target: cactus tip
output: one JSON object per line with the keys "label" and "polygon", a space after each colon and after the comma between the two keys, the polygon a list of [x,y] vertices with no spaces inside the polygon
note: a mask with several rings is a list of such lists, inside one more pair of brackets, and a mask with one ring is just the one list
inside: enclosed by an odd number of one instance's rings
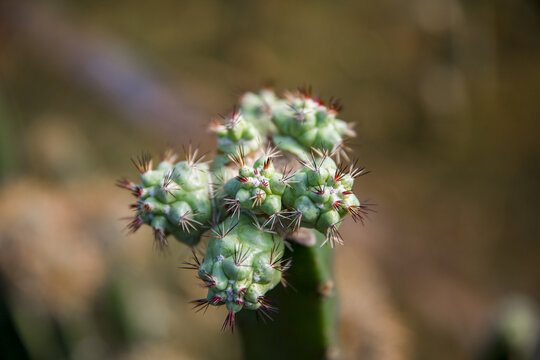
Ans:
{"label": "cactus tip", "polygon": [[189,261],[185,261],[182,266],[178,268],[189,270],[194,270],[198,271],[202,263],[194,248],[192,248],[192,258],[191,262]]}
{"label": "cactus tip", "polygon": [[203,226],[204,225],[200,222],[194,219],[193,217],[198,215],[200,214],[194,211],[188,210],[179,218],[178,225],[181,226],[182,230],[190,234],[191,230],[197,231],[197,229],[195,225]]}
{"label": "cactus tip", "polygon": [[211,230],[211,234],[210,236],[211,238],[222,239],[228,235],[238,224],[238,222],[237,221],[234,225],[230,225],[226,227],[225,223],[219,224],[221,225],[216,225],[212,226]]}
{"label": "cactus tip", "polygon": [[234,129],[239,124],[241,117],[240,118],[241,113],[236,110],[232,112],[227,119],[227,123],[225,125],[227,129]]}
{"label": "cactus tip", "polygon": [[356,222],[360,221],[363,224],[369,212],[373,212],[372,206],[374,206],[374,204],[368,203],[364,203],[364,202],[359,205],[352,205],[347,208],[348,213],[351,215],[352,219]]}
{"label": "cactus tip", "polygon": [[239,168],[241,168],[245,166],[245,154],[243,146],[240,146],[236,148],[234,153],[232,154],[227,154],[227,157]]}
{"label": "cactus tip", "polygon": [[140,216],[136,215],[128,224],[126,227],[129,233],[134,233],[142,226],[144,222],[142,218]]}
{"label": "cactus tip", "polygon": [[268,159],[277,157],[281,156],[281,154],[280,150],[276,147],[272,146],[269,142],[264,152],[264,157],[268,158]]}
{"label": "cactus tip", "polygon": [[339,223],[335,223],[335,224],[330,225],[327,230],[326,237],[324,241],[321,245],[321,247],[325,245],[328,241],[329,242],[331,247],[333,248],[336,242],[340,245],[344,245],[344,241],[342,235],[339,233],[338,228]]}
{"label": "cactus tip", "polygon": [[259,189],[258,188],[254,196],[250,197],[249,200],[253,200],[252,207],[252,208],[261,206],[265,198],[265,192]]}
{"label": "cactus tip", "polygon": [[139,195],[140,190],[138,186],[134,183],[126,178],[121,178],[116,181],[116,186],[130,191],[134,196],[138,197],[140,194]]}
{"label": "cactus tip", "polygon": [[190,168],[194,168],[203,161],[206,156],[206,154],[199,155],[199,147],[193,147],[191,143],[190,143],[187,148],[183,145],[183,151],[185,155],[185,160]]}
{"label": "cactus tip", "polygon": [[166,162],[171,164],[175,163],[178,157],[178,156],[175,151],[172,147],[168,147],[163,153],[162,156],[162,160]]}
{"label": "cactus tip", "polygon": [[240,201],[236,199],[226,198],[224,200],[225,207],[228,214],[232,214],[233,217],[240,217],[241,210],[241,206]]}
{"label": "cactus tip", "polygon": [[203,314],[206,313],[207,310],[210,305],[210,302],[205,298],[200,298],[202,299],[197,299],[190,302],[190,303],[194,304],[193,308],[191,309],[195,310],[196,313],[201,312],[199,311],[204,310]]}
{"label": "cactus tip", "polygon": [[168,243],[164,230],[159,228],[154,228],[154,248],[161,252],[165,251],[168,245]]}
{"label": "cactus tip", "polygon": [[273,321],[273,319],[270,314],[271,313],[276,313],[278,312],[278,308],[272,304],[271,299],[266,296],[262,295],[257,298],[257,303],[261,306],[257,309],[258,313],[262,314],[263,315],[267,318]]}
{"label": "cactus tip", "polygon": [[233,254],[233,260],[235,265],[238,266],[242,266],[242,265],[249,255],[250,250],[249,248],[245,249],[244,248],[242,243],[239,244],[239,245],[235,247]]}
{"label": "cactus tip", "polygon": [[222,331],[226,331],[228,327],[229,328],[233,334],[235,327],[235,312],[231,310],[232,311],[229,311],[222,326]]}
{"label": "cactus tip", "polygon": [[[207,273],[205,273],[205,277],[198,277],[203,283],[202,287],[207,288],[211,288],[216,286],[216,281],[214,277]],[[215,305],[217,304],[212,304]]]}
{"label": "cactus tip", "polygon": [[135,158],[131,158],[131,160],[134,165],[141,174],[143,174],[149,171],[152,167],[152,163],[151,154],[148,152],[143,152]]}

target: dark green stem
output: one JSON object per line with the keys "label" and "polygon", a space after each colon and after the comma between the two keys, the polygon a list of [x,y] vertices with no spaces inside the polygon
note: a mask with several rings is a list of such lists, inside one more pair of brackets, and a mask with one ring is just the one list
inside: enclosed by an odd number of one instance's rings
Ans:
{"label": "dark green stem", "polygon": [[288,252],[288,256],[292,257],[293,265],[286,277],[292,286],[284,288],[280,286],[269,293],[270,297],[276,301],[279,312],[273,316],[274,320],[265,323],[258,321],[252,312],[244,311],[238,313],[238,322],[243,344],[244,358],[261,360],[266,359],[335,359],[339,357],[339,352],[336,333],[337,321],[337,299],[332,273],[332,249],[327,245],[319,247],[324,238],[320,233],[316,232],[318,244],[308,247],[296,243],[292,244],[293,252]]}

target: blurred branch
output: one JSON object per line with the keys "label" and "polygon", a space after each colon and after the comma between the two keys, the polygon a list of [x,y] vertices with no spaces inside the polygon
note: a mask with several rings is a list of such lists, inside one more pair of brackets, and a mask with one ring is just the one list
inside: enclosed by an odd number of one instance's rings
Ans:
{"label": "blurred branch", "polygon": [[3,278],[0,278],[0,357],[14,359],[31,359],[22,341],[17,329],[7,302],[6,286]]}
{"label": "blurred branch", "polygon": [[190,104],[186,94],[150,73],[129,50],[110,40],[98,37],[67,21],[58,10],[46,4],[33,2],[7,1],[0,5],[0,20],[7,29],[38,56],[45,59],[59,71],[75,78],[78,82],[103,97],[130,121],[167,133],[189,123],[200,122],[206,118],[201,111]]}

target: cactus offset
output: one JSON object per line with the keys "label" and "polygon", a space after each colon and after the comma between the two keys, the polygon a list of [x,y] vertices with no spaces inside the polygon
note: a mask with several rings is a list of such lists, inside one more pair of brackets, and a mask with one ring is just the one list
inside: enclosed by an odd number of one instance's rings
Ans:
{"label": "cactus offset", "polygon": [[[141,183],[137,184],[125,179],[119,181],[117,185],[130,191],[138,200],[131,206],[136,214],[127,227],[133,233],[146,223],[153,228],[156,248],[165,249],[169,235],[190,246],[197,245],[202,235],[210,237],[203,259],[193,249],[193,259],[184,264],[183,268],[195,270],[207,291],[206,296],[193,302],[195,310],[205,310],[210,306],[225,306],[228,312],[223,327],[233,329],[237,313],[244,309],[254,310],[268,318],[275,309],[266,294],[280,283],[287,284],[282,274],[291,267],[291,261],[284,258],[286,238],[295,238],[294,233],[300,228],[312,229],[322,235],[312,236],[321,244],[343,243],[338,227],[347,215],[362,223],[370,205],[360,202],[352,189],[355,178],[368,172],[363,168],[357,168],[355,163],[350,165],[336,164],[332,157],[345,151],[344,137],[354,135],[350,125],[336,118],[340,107],[331,100],[327,106],[306,92],[287,93],[284,99],[278,98],[272,90],[262,90],[258,93],[246,93],[241,97],[238,109],[222,121],[212,121],[211,130],[217,135],[217,151],[211,168],[189,148],[185,161],[176,162],[176,156],[169,151],[155,169],[149,155],[143,154],[133,162],[141,175]],[[310,259],[310,268],[330,274],[330,258],[314,249],[304,253],[321,260]],[[300,169],[292,172],[300,164]]]}
{"label": "cactus offset", "polygon": [[335,100],[330,100],[328,107],[319,99],[311,96],[311,91],[297,91],[299,92],[286,94],[286,100],[273,111],[272,120],[278,130],[273,136],[273,141],[279,148],[290,152],[303,160],[307,159],[311,148],[329,151],[342,148],[346,137],[355,135],[351,125],[335,117],[342,106]]}
{"label": "cactus offset", "polygon": [[288,268],[288,262],[283,259],[283,242],[277,240],[275,234],[266,231],[252,218],[242,214],[238,220],[229,217],[222,223],[213,227],[211,231],[210,239],[202,264],[194,252],[194,261],[187,266],[197,270],[198,276],[208,290],[207,297],[195,301],[195,307],[199,309],[205,308],[210,305],[225,305],[229,313],[223,326],[234,328],[234,315],[242,309],[257,310],[266,317],[275,308],[269,304],[265,296],[266,292],[275,287],[282,279],[282,272]]}
{"label": "cactus offset", "polygon": [[136,184],[126,179],[118,180],[117,185],[130,191],[138,199],[130,206],[135,212],[135,216],[128,225],[128,229],[132,232],[136,231],[144,224],[150,225],[154,232],[154,244],[159,250],[163,250],[167,245],[167,236],[172,235],[180,241],[188,245],[195,245],[199,242],[201,235],[208,227],[207,223],[211,216],[211,206],[208,176],[209,169],[208,164],[201,162],[202,158],[197,157],[197,149],[193,153],[190,147],[186,154],[186,161],[176,162],[176,155],[170,151],[166,152],[162,160],[154,170],[152,166],[152,158],[146,153],[132,160],[140,174],[141,184]]}

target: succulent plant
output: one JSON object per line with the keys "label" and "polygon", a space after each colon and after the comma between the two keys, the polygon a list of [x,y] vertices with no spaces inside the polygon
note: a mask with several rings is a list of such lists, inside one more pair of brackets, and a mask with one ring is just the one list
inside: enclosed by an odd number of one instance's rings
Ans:
{"label": "succulent plant", "polygon": [[274,109],[272,116],[272,120],[278,130],[272,137],[274,143],[280,148],[293,154],[302,159],[307,160],[311,148],[330,151],[344,147],[344,138],[355,135],[351,125],[337,118],[337,114],[341,109],[341,105],[335,100],[331,100],[327,106],[319,99],[311,96],[311,91],[299,91],[295,93],[287,93],[285,101]]}
{"label": "succulent plant", "polygon": [[136,184],[126,178],[118,180],[117,185],[130,191],[138,199],[130,206],[135,212],[135,216],[128,225],[128,229],[132,232],[136,231],[144,224],[150,225],[154,233],[154,246],[163,251],[167,245],[167,236],[172,235],[180,241],[188,245],[195,245],[199,242],[201,235],[208,227],[207,223],[211,216],[212,211],[208,178],[209,168],[208,164],[202,162],[197,150],[192,151],[190,147],[186,154],[186,160],[177,162],[177,156],[170,151],[166,152],[162,160],[156,168],[152,168],[152,158],[146,153],[132,160],[140,174],[141,184]]}
{"label": "succulent plant", "polygon": [[347,149],[343,145],[344,137],[354,135],[348,124],[336,117],[339,110],[337,103],[332,101],[326,106],[307,92],[287,93],[284,99],[278,98],[272,90],[262,90],[258,93],[246,93],[241,97],[238,109],[222,121],[213,121],[210,128],[217,135],[217,151],[211,168],[190,146],[185,160],[177,162],[176,155],[168,151],[157,167],[153,169],[150,155],[144,154],[133,161],[140,174],[141,183],[137,184],[125,179],[119,180],[118,185],[129,190],[137,199],[131,206],[136,214],[127,227],[134,232],[146,223],[153,228],[156,248],[165,249],[169,235],[190,246],[197,246],[202,236],[210,237],[202,257],[194,247],[192,260],[185,263],[183,267],[195,270],[207,291],[206,297],[194,301],[195,310],[206,310],[210,305],[227,307],[228,313],[223,328],[234,328],[236,314],[244,309],[255,310],[268,318],[275,309],[266,294],[279,283],[287,284],[283,273],[291,267],[291,261],[284,259],[286,240],[295,237],[294,233],[300,228],[312,229],[322,234],[321,246],[328,242],[332,245],[344,242],[337,228],[348,214],[356,221],[362,221],[369,210],[369,204],[360,202],[353,192],[354,178],[367,173],[366,168],[356,168],[356,161],[350,165],[338,164],[331,158]]}
{"label": "succulent plant", "polygon": [[234,112],[226,118],[225,117],[226,122],[222,123],[216,120],[212,121],[210,128],[216,135],[218,139],[217,148],[218,152],[214,161],[216,165],[223,165],[227,163],[228,159],[227,155],[235,152],[241,147],[245,152],[250,153],[260,147],[262,140],[258,127],[252,122],[247,122],[242,112]]}
{"label": "succulent plant", "polygon": [[270,133],[274,133],[276,130],[275,126],[272,122],[273,113],[278,106],[282,106],[285,102],[281,99],[279,99],[273,91],[269,89],[263,89],[256,93],[248,92],[241,96],[240,101],[240,109],[247,121],[248,121],[258,128],[261,134],[265,137]]}
{"label": "succulent plant", "polygon": [[230,217],[220,224],[215,226],[211,229],[210,239],[203,261],[193,251],[193,261],[186,264],[185,268],[197,270],[198,276],[208,290],[207,297],[193,301],[198,310],[205,309],[210,305],[225,305],[229,313],[223,326],[234,328],[234,315],[242,309],[257,310],[264,315],[270,317],[269,312],[276,310],[269,302],[265,296],[266,292],[274,288],[282,280],[282,273],[288,268],[289,264],[283,257],[283,242],[278,240],[274,233],[267,231],[254,219],[247,215],[241,214],[238,220]]}
{"label": "succulent plant", "polygon": [[292,185],[285,189],[283,196],[284,205],[297,211],[299,217],[297,221],[301,227],[313,228],[326,235],[325,244],[328,240],[332,246],[337,242],[342,244],[343,240],[337,229],[346,215],[350,214],[354,221],[361,221],[370,209],[369,204],[361,203],[353,192],[354,178],[368,173],[365,168],[356,168],[356,163],[349,165],[338,165],[325,153],[320,153],[318,158],[313,151],[309,161],[300,161],[304,167],[294,175],[290,181]]}

